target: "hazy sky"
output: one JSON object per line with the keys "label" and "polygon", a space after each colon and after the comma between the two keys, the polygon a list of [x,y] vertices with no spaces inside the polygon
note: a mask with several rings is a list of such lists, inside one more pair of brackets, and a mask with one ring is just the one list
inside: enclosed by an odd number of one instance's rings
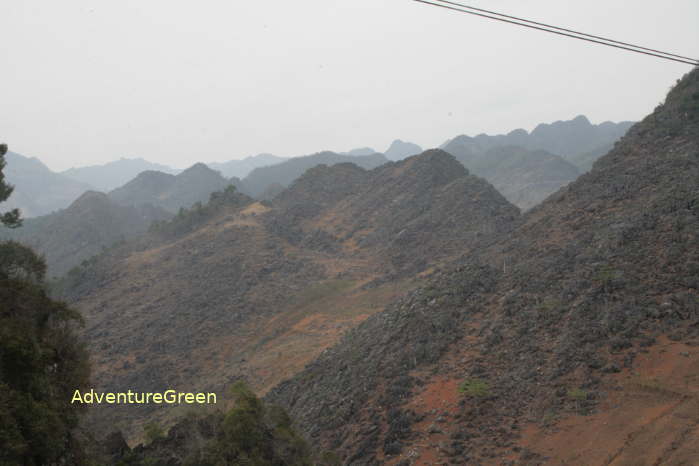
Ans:
{"label": "hazy sky", "polygon": [[[364,145],[382,151],[397,137],[431,148],[458,134],[499,133],[585,114],[594,122],[640,119],[661,102],[674,81],[690,70],[688,66],[452,12],[407,0],[277,0],[263,1],[211,0],[4,0],[0,2],[0,136],[15,152],[38,157],[54,170],[109,161],[122,157],[139,157],[181,168],[198,161],[223,161],[263,152],[286,156],[307,154],[326,149],[344,151]],[[698,0],[675,0],[666,3],[648,0],[467,0],[463,3],[699,58]]]}

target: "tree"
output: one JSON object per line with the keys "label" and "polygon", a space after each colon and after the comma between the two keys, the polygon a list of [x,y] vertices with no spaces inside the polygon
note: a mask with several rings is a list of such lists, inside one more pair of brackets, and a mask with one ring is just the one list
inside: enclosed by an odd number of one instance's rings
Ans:
{"label": "tree", "polygon": [[[0,144],[0,202],[4,202],[9,198],[15,188],[5,181],[5,176],[3,172],[6,165],[4,157],[8,149],[6,144]],[[10,211],[0,215],[0,223],[7,227],[14,228],[21,226],[21,221],[19,209],[14,209]]]}
{"label": "tree", "polygon": [[[82,323],[81,315],[63,303],[54,301],[49,297],[43,280],[46,268],[45,261],[29,248],[13,241],[0,242],[0,463],[4,466],[22,465],[35,466],[51,464],[74,465],[85,464],[82,450],[74,434],[82,406],[70,404],[71,396],[76,389],[85,389],[89,381],[89,364],[86,350],[73,331],[74,323]],[[12,187],[5,183],[2,171],[5,166],[4,156],[8,147],[0,145],[0,202],[6,200],[12,192]],[[0,216],[0,226],[17,227],[21,224],[19,213],[16,209]]]}

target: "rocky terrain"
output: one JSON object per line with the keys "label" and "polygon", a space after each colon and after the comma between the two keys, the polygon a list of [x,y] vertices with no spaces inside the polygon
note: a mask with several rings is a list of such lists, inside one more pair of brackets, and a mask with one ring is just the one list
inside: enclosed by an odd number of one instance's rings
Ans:
{"label": "rocky terrain", "polygon": [[527,213],[515,229],[432,274],[427,284],[362,323],[300,373],[272,390],[266,398],[287,408],[311,443],[337,451],[347,464],[696,464],[699,460],[697,403],[699,383],[691,369],[697,365],[699,338],[699,191],[699,70],[694,70],[675,86],[664,103],[640,123],[634,125],[610,153],[598,160],[590,171]]}
{"label": "rocky terrain", "polygon": [[[312,168],[270,202],[257,202],[231,187],[212,196],[208,204],[194,207],[154,226],[147,235],[121,244],[84,263],[63,280],[63,294],[86,318],[85,334],[93,355],[96,386],[107,391],[127,387],[148,391],[168,386],[225,393],[225,387],[244,377],[260,394],[303,368],[343,334],[416,285],[421,274],[458,255],[484,246],[495,236],[513,229],[520,215],[489,183],[469,174],[453,157],[439,149],[370,170],[346,163]],[[169,423],[178,411],[124,406],[90,412],[88,425],[122,428],[130,440],[138,439],[146,419]]]}

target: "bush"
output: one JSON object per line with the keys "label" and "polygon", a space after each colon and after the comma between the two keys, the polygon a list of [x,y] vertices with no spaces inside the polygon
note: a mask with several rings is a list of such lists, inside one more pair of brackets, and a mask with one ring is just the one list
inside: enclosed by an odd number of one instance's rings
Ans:
{"label": "bush", "polygon": [[472,379],[467,379],[460,384],[458,388],[459,392],[467,396],[479,398],[483,398],[488,396],[490,392],[490,388],[488,383],[484,380],[475,378],[470,378]]}

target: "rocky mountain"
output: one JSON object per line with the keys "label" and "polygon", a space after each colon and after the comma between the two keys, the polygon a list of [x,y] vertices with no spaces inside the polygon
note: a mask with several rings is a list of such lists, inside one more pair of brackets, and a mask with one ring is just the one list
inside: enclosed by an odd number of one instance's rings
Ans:
{"label": "rocky mountain", "polygon": [[675,86],[663,104],[641,122],[633,126],[612,151],[597,161],[592,170],[529,211],[513,231],[492,235],[493,242],[476,249],[431,275],[426,284],[363,322],[296,376],[272,390],[266,398],[287,408],[311,443],[340,453],[345,464],[694,464],[699,461],[697,436],[699,393],[697,346],[699,342],[699,196],[699,69],[695,69]]}
{"label": "rocky mountain", "polygon": [[198,163],[176,175],[169,174],[157,171],[146,171],[141,173],[135,178],[124,185],[108,193],[110,199],[119,204],[139,206],[147,204],[161,208],[174,213],[179,209],[191,207],[195,202],[206,202],[212,192],[223,189],[232,182],[227,180],[218,172],[201,163]]}
{"label": "rocky mountain", "polygon": [[308,169],[321,164],[331,165],[346,162],[350,162],[367,169],[374,168],[388,161],[382,154],[364,155],[344,155],[326,151],[311,155],[292,158],[276,165],[254,169],[243,181],[243,191],[255,198],[259,196],[271,185],[277,184],[287,187]]}
{"label": "rocky mountain", "polygon": [[[228,384],[243,377],[260,393],[291,376],[335,342],[346,331],[382,309],[388,302],[416,285],[421,274],[462,253],[484,247],[496,235],[514,228],[520,212],[485,181],[468,173],[450,154],[437,150],[369,170],[347,163],[320,165],[309,170],[271,201],[257,202],[231,187],[212,196],[208,205],[196,206],[155,227],[147,234],[100,254],[69,274],[63,282],[63,296],[80,309],[86,317],[85,335],[94,356],[95,383],[102,389],[115,390],[126,387],[151,391],[160,386],[184,386],[224,394]],[[178,413],[167,409],[136,409],[123,405],[106,411],[94,410],[89,425],[120,427],[131,440],[139,437],[138,423],[145,419],[169,423]]]}
{"label": "rocky mountain", "polygon": [[587,153],[611,145],[622,137],[634,122],[606,122],[596,125],[591,124],[585,116],[580,115],[572,120],[566,121],[559,121],[549,124],[541,123],[530,133],[522,129],[517,129],[505,135],[489,135],[481,134],[475,137],[461,135],[446,142],[442,147],[455,156],[460,155],[464,157],[472,155],[477,155],[495,147],[506,146],[518,146],[532,150],[543,150],[569,159],[577,155]]}
{"label": "rocky mountain", "polygon": [[[504,193],[509,200],[523,209],[531,208],[590,168],[596,159],[607,153],[618,139],[626,132],[632,123],[628,122],[615,123],[607,122],[593,126],[585,116],[579,116],[572,120],[539,125],[530,133],[520,128],[505,135],[488,136],[483,134],[473,137],[462,135],[448,141],[442,147],[453,155],[468,168],[478,175],[483,176]],[[510,160],[503,164],[503,158]]]}
{"label": "rocky mountain", "polygon": [[161,208],[146,205],[137,207],[120,205],[112,201],[103,192],[87,191],[67,208],[47,215],[25,220],[21,228],[0,230],[0,239],[11,239],[27,245],[45,257],[48,267],[46,276],[55,278],[62,275],[75,266],[119,241],[123,241],[146,231],[153,222],[169,219],[173,215]]}
{"label": "rocky mountain", "polygon": [[401,160],[410,156],[418,154],[423,151],[421,147],[415,144],[397,139],[393,141],[389,148],[383,153],[389,160],[397,161],[395,160]]}
{"label": "rocky mountain", "polygon": [[7,181],[15,187],[13,194],[4,205],[6,209],[20,208],[23,218],[34,217],[47,214],[66,207],[87,190],[93,189],[90,185],[72,179],[52,171],[36,158],[29,158],[10,151],[6,156],[7,166],[5,170]]}
{"label": "rocky mountain", "polygon": [[225,177],[230,178],[235,177],[241,179],[245,178],[250,172],[256,168],[270,166],[286,161],[288,159],[270,154],[259,154],[254,156],[250,156],[240,160],[233,160],[225,162],[214,162],[206,164],[211,168],[220,172]]}
{"label": "rocky mountain", "polygon": [[80,182],[88,184],[92,186],[97,190],[103,192],[108,192],[121,186],[128,182],[144,171],[157,171],[170,174],[175,174],[180,171],[167,166],[150,162],[141,158],[128,159],[123,157],[119,160],[100,165],[72,168],[61,172],[62,175]]}
{"label": "rocky mountain", "polygon": [[508,200],[522,209],[526,210],[538,204],[551,194],[577,178],[580,173],[577,167],[561,157],[542,150],[527,150],[517,146],[500,146],[487,150],[482,155],[460,160],[475,174],[484,178],[495,186]]}

